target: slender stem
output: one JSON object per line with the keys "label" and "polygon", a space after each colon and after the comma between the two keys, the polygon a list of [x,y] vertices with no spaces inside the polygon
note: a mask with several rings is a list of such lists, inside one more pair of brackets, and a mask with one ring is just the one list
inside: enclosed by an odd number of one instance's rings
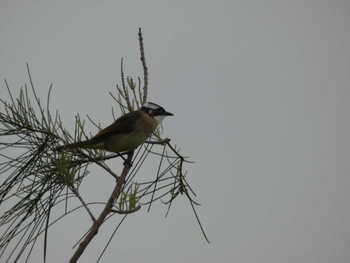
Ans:
{"label": "slender stem", "polygon": [[78,260],[86,248],[98,232],[99,229],[108,215],[111,211],[116,200],[117,199],[126,180],[126,177],[131,166],[131,163],[134,152],[132,151],[127,155],[127,160],[124,164],[123,170],[120,176],[118,177],[116,185],[107,202],[103,210],[100,215],[93,224],[89,232],[81,243],[80,243],[78,248],[73,255],[69,262],[74,263]]}
{"label": "slender stem", "polygon": [[138,32],[139,37],[139,41],[141,57],[140,57],[142,64],[144,75],[144,86],[143,91],[144,89],[143,98],[141,102],[142,104],[146,102],[147,100],[148,82],[148,70],[145,58],[144,47],[143,43],[143,39],[142,35],[141,28],[139,28],[139,34]]}
{"label": "slender stem", "polygon": [[69,186],[69,187],[71,191],[75,194],[78,199],[79,199],[83,206],[84,207],[91,218],[93,222],[96,222],[96,220],[94,216],[89,208],[85,202],[82,198],[77,189],[72,185]]}

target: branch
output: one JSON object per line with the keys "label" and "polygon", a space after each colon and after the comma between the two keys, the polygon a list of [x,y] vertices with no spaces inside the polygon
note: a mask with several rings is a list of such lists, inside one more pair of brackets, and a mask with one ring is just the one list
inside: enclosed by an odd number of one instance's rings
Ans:
{"label": "branch", "polygon": [[73,186],[72,184],[68,186],[69,188],[75,195],[80,201],[87,212],[91,218],[93,222],[96,222],[96,220],[94,216],[89,208],[81,196],[78,191],[74,186],[74,184]]}
{"label": "branch", "polygon": [[142,35],[141,28],[139,28],[139,34],[138,32],[139,37],[139,41],[141,57],[140,58],[142,63],[144,75],[144,86],[143,90],[144,90],[142,102],[141,102],[142,104],[146,102],[147,100],[148,82],[148,69],[146,63],[144,50],[143,39]]}
{"label": "branch", "polygon": [[121,192],[122,187],[126,181],[126,177],[130,169],[133,155],[133,151],[129,153],[127,157],[127,161],[124,163],[124,167],[122,172],[120,176],[118,179],[115,187],[103,210],[100,215],[94,223],[89,232],[82,242],[80,244],[78,248],[74,254],[73,255],[69,262],[72,263],[77,262],[77,261],[91,241],[95,236],[98,232],[99,229],[108,215],[111,211],[116,200],[119,196]]}

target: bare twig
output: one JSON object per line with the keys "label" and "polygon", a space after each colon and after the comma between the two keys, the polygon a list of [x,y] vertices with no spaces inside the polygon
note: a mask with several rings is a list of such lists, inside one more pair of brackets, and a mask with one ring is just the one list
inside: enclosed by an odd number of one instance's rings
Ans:
{"label": "bare twig", "polygon": [[69,188],[75,195],[80,201],[87,212],[91,218],[93,222],[96,222],[96,219],[87,205],[81,196],[78,191],[74,186],[75,185],[70,185]]}
{"label": "bare twig", "polygon": [[148,82],[148,69],[146,63],[144,50],[143,39],[142,35],[141,28],[139,28],[139,34],[138,32],[139,38],[139,43],[141,56],[140,58],[142,63],[144,76],[144,84],[143,93],[142,104],[146,102],[147,100]]}
{"label": "bare twig", "polygon": [[158,145],[156,144],[162,145],[167,144],[172,140],[169,138],[164,138],[166,139],[161,139],[157,141],[152,141],[150,140],[144,142],[148,144],[153,144]]}
{"label": "bare twig", "polygon": [[120,176],[117,181],[116,185],[103,210],[100,215],[94,223],[89,232],[84,239],[79,245],[78,249],[76,251],[73,255],[69,262],[72,263],[77,262],[77,261],[91,241],[98,232],[99,229],[108,215],[111,211],[116,200],[121,192],[122,187],[125,181],[130,168],[133,155],[133,151],[129,153],[127,157],[127,161],[124,163],[124,167],[122,172]]}
{"label": "bare twig", "polygon": [[[128,110],[131,111],[133,110],[130,100],[128,91],[126,85],[125,86],[124,70],[123,57],[121,60],[121,75],[122,85],[124,93],[124,100],[126,101]],[[119,94],[123,94],[120,92],[119,90]]]}

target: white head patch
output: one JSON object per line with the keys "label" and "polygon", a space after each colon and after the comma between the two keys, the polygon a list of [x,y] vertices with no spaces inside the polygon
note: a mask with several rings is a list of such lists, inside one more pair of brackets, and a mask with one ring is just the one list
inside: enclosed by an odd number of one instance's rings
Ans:
{"label": "white head patch", "polygon": [[154,103],[150,102],[145,102],[143,105],[143,107],[151,109],[156,110],[159,108],[160,108],[160,106]]}

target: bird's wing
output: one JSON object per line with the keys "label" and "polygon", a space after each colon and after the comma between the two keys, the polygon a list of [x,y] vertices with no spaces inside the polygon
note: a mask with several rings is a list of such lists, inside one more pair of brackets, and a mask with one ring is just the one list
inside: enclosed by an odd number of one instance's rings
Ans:
{"label": "bird's wing", "polygon": [[112,124],[102,130],[90,140],[96,141],[100,141],[107,137],[114,135],[128,133],[132,131],[140,118],[141,118],[141,113],[138,111],[133,111],[135,112],[128,113],[124,115],[119,118]]}

